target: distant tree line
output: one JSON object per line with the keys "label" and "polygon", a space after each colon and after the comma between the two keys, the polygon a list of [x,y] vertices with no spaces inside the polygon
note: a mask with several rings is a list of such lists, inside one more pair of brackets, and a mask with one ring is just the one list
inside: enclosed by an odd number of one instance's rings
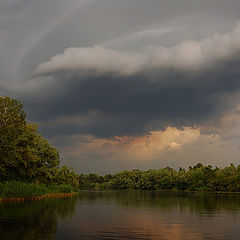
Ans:
{"label": "distant tree line", "polygon": [[73,169],[66,166],[60,167],[59,154],[57,150],[52,146],[51,146],[47,140],[38,133],[37,128],[37,124],[31,124],[26,121],[26,115],[20,102],[15,99],[8,97],[0,97],[0,180],[1,182],[14,180],[28,182],[49,184],[68,184],[74,186],[78,186],[79,183],[77,174],[73,170]]}
{"label": "distant tree line", "polygon": [[200,163],[192,167],[190,166],[188,170],[181,168],[179,170],[175,170],[169,167],[157,170],[139,171],[141,170],[123,171],[113,175],[109,174],[104,176],[100,176],[95,174],[86,174],[88,175],[81,174],[79,177],[79,185],[81,189],[129,189],[152,190],[174,190],[197,191],[213,191],[240,192],[240,165],[236,167],[232,163],[229,167],[221,168],[209,166],[204,166]]}

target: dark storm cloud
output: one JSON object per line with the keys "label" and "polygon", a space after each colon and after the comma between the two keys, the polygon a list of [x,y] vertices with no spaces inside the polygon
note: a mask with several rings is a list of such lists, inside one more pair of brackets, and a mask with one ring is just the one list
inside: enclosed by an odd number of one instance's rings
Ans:
{"label": "dark storm cloud", "polygon": [[36,78],[27,84],[30,90],[23,89],[20,95],[31,119],[40,121],[40,126],[43,133],[53,136],[57,134],[90,134],[100,137],[108,137],[128,135],[135,136],[145,134],[152,130],[158,130],[168,126],[172,126],[180,128],[187,126],[196,126],[217,125],[221,118],[236,107],[237,103],[233,101],[233,97],[239,91],[240,83],[239,79],[240,75],[240,27],[238,23],[236,28],[231,32],[223,34],[216,34],[210,37],[199,40],[187,40],[174,46],[166,47],[159,45],[145,47],[141,52],[119,51],[100,46],[81,48],[70,48],[39,65],[34,72]]}
{"label": "dark storm cloud", "polygon": [[79,72],[66,73],[62,72],[55,74],[51,83],[44,91],[48,91],[49,95],[44,99],[41,98],[42,93],[39,94],[40,98],[32,96],[25,97],[24,102],[27,112],[32,113],[29,117],[36,121],[40,121],[43,133],[49,135],[79,133],[84,134],[92,134],[99,137],[111,137],[117,135],[138,135],[145,134],[151,130],[162,129],[167,126],[175,126],[179,128],[186,126],[200,126],[208,124],[217,124],[220,118],[227,112],[235,107],[235,103],[230,101],[233,94],[239,91],[240,83],[240,74],[238,70],[240,66],[240,56],[222,65],[220,69],[201,72],[197,71],[184,72],[168,70],[152,72],[142,72],[131,76],[119,77],[108,74],[100,76],[82,78]]}

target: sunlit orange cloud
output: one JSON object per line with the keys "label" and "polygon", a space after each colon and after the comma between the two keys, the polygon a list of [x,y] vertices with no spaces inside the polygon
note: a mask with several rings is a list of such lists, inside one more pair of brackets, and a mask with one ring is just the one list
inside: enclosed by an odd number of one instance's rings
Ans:
{"label": "sunlit orange cloud", "polygon": [[[81,172],[93,172],[105,174],[123,170],[134,169],[146,169],[165,167],[172,167],[178,169],[180,166],[186,168],[194,165],[200,162],[203,164],[221,167],[227,166],[231,163],[239,165],[239,143],[240,129],[239,125],[240,119],[240,114],[236,113],[233,121],[231,117],[228,122],[226,116],[224,125],[214,131],[210,128],[209,129],[187,127],[180,129],[169,127],[164,130],[153,131],[143,136],[134,137],[130,136],[116,136],[110,139],[106,138],[100,138],[90,135],[82,135],[74,134],[71,136],[62,136],[62,139],[59,143],[59,139],[51,139],[52,143],[60,150],[60,154],[64,163],[75,167]],[[225,130],[225,125],[229,126],[227,131]]]}
{"label": "sunlit orange cloud", "polygon": [[[169,127],[162,131],[153,131],[148,134],[144,136],[136,137],[124,136],[122,137],[116,136],[110,139],[105,139],[97,138],[93,136],[89,135],[81,136],[72,136],[77,140],[73,140],[73,145],[68,147],[67,147],[66,151],[71,152],[76,157],[90,153],[96,153],[102,155],[106,158],[110,153],[111,158],[114,157],[118,158],[120,157],[124,157],[124,159],[132,159],[145,160],[152,159],[153,157],[158,155],[162,152],[171,151],[175,151],[181,149],[185,144],[192,143],[197,140],[200,136],[200,128],[193,128],[187,127],[182,129],[178,129],[173,127]],[[78,139],[81,138],[81,141]]]}
{"label": "sunlit orange cloud", "polygon": [[138,159],[149,159],[150,156],[158,154],[163,151],[173,151],[181,148],[181,146],[196,139],[200,136],[200,129],[186,128],[180,130],[169,126],[166,130],[162,131],[152,131],[147,135],[140,137],[115,137],[113,141],[118,140],[120,144],[118,147],[128,155],[134,155],[138,157]]}

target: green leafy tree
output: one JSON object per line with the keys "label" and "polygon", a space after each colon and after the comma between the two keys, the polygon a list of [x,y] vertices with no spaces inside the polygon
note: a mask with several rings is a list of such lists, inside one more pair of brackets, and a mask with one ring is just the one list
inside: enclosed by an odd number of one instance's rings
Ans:
{"label": "green leafy tree", "polygon": [[48,141],[39,134],[37,130],[37,124],[30,124],[26,122],[26,115],[20,102],[9,97],[0,97],[0,181],[13,180],[21,180],[31,182],[51,184],[63,184],[78,185],[78,176],[71,168],[63,167],[59,169],[59,156],[58,152],[54,147],[50,145]]}
{"label": "green leafy tree", "polygon": [[55,178],[56,183],[60,185],[62,184],[66,184],[74,186],[79,186],[79,176],[74,172],[73,168],[70,168],[66,166],[62,166],[57,172],[56,179]]}
{"label": "green leafy tree", "polygon": [[0,177],[3,179],[7,177],[13,173],[16,168],[16,162],[18,155],[16,150],[18,145],[19,145],[20,139],[23,135],[26,127],[25,113],[20,102],[14,99],[7,97],[0,97]]}
{"label": "green leafy tree", "polygon": [[157,170],[139,171],[140,170],[124,171],[120,172],[114,175],[105,175],[103,183],[98,180],[102,177],[95,174],[86,175],[82,174],[79,176],[80,188],[86,189],[96,189],[96,185],[98,189],[130,189],[153,190],[179,190],[202,191],[217,191],[240,192],[240,165],[236,167],[232,164],[229,166],[222,169],[208,165],[209,166],[204,166],[199,162],[196,166],[190,166],[188,171],[182,168],[177,171],[169,167]]}

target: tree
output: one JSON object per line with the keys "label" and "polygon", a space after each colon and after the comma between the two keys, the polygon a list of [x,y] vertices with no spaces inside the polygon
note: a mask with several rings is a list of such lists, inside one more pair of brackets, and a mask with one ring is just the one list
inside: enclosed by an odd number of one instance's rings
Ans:
{"label": "tree", "polygon": [[16,168],[17,151],[17,147],[19,143],[19,140],[23,134],[26,126],[25,113],[20,102],[14,99],[7,97],[0,97],[0,170],[1,178],[4,178],[9,175],[9,170]]}
{"label": "tree", "polygon": [[66,184],[74,186],[79,186],[79,177],[73,170],[73,168],[69,168],[66,166],[62,166],[58,171],[56,177],[56,183],[59,184]]}
{"label": "tree", "polygon": [[7,97],[0,97],[0,180],[19,180],[41,182],[51,182],[59,167],[59,155],[56,149],[49,144],[47,140],[42,137],[37,131],[37,124],[30,124],[26,122],[26,115],[20,102],[14,99]]}

